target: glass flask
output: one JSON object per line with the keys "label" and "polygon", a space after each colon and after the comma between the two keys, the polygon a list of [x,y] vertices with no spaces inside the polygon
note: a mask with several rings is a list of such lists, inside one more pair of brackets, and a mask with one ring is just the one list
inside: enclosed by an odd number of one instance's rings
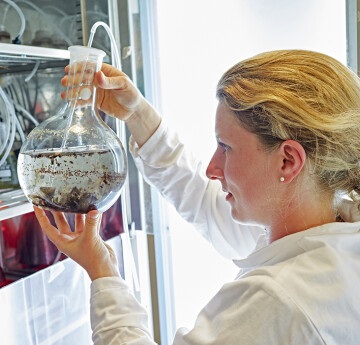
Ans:
{"label": "glass flask", "polygon": [[21,148],[18,159],[18,176],[20,185],[25,195],[32,204],[47,209],[58,211],[76,213],[86,213],[94,208],[103,213],[115,203],[119,196],[127,175],[127,163],[126,154],[120,140],[111,128],[107,126],[95,109],[96,89],[92,84],[95,72],[99,70],[105,53],[98,49],[80,46],[72,46],[68,48],[70,52],[70,66],[68,76],[67,99],[66,106],[55,115],[44,121],[30,132]]}

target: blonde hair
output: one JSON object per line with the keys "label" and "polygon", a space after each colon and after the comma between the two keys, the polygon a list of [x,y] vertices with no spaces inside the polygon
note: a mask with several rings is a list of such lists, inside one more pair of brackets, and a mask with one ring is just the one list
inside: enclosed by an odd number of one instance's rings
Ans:
{"label": "blonde hair", "polygon": [[359,168],[360,150],[360,81],[356,74],[336,60],[322,53],[300,50],[283,50],[263,53],[241,62],[229,69],[221,78],[217,87],[217,98],[232,110],[244,128],[257,135],[267,148],[273,149],[283,141],[290,139],[298,141],[304,148],[312,168],[312,172],[318,177],[321,187],[334,192],[341,191],[353,196],[360,193],[360,172]]}

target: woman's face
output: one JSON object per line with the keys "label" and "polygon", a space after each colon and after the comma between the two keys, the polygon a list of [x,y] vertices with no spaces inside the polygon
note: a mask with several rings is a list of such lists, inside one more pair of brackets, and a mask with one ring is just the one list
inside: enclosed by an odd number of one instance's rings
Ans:
{"label": "woman's face", "polygon": [[215,132],[218,145],[216,150],[211,159],[207,169],[207,176],[211,179],[216,179],[221,182],[223,191],[227,193],[226,200],[230,203],[231,207],[232,217],[239,222],[249,224],[256,224],[266,226],[271,223],[271,216],[276,208],[276,191],[279,179],[278,173],[281,162],[276,150],[266,152],[256,135],[244,129],[231,111],[224,105],[219,103],[217,110],[216,117]]}

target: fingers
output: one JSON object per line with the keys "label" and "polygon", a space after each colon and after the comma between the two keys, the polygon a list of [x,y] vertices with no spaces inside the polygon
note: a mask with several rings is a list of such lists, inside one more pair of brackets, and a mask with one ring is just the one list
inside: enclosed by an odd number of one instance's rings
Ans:
{"label": "fingers", "polygon": [[64,95],[66,99],[75,101],[77,106],[83,106],[89,104],[92,102],[93,88],[92,86],[82,86],[80,87],[75,87],[67,90],[67,94],[65,91],[65,95]]}
{"label": "fingers", "polygon": [[34,207],[34,212],[39,223],[43,231],[49,239],[53,242],[54,242],[57,237],[59,233],[58,229],[52,225],[46,214],[44,210],[35,206]]}
{"label": "fingers", "polygon": [[[52,214],[56,224],[56,228],[52,225],[44,210],[35,206],[34,207],[34,211],[37,218],[39,222],[45,233],[73,233],[69,224],[63,212],[57,212],[53,211]],[[75,214],[75,232],[80,233],[84,231],[91,234],[98,234],[100,227],[102,216],[103,215],[96,210],[92,210],[85,216],[82,214]]]}
{"label": "fingers", "polygon": [[92,210],[87,213],[85,219],[85,230],[86,234],[85,235],[97,236],[99,232],[102,216],[97,210]]}
{"label": "fingers", "polygon": [[85,215],[83,214],[76,214],[75,217],[75,228],[77,232],[83,232],[85,227]]}
{"label": "fingers", "polygon": [[[64,99],[75,99],[81,103],[78,105],[84,105],[91,101],[89,95],[90,90],[90,96],[93,92],[93,86],[106,90],[126,90],[129,86],[130,81],[125,74],[109,77],[108,77],[101,71],[96,72],[95,77],[94,76],[94,72],[89,69],[81,70],[75,66],[73,70],[72,66],[69,73],[61,79],[61,84],[68,89],[62,93],[61,96]],[[85,94],[89,97],[84,97]],[[83,91],[86,91],[84,94]]]}
{"label": "fingers", "polygon": [[80,107],[83,106],[91,104],[92,100],[92,89],[88,87],[77,87],[79,88],[75,88],[61,92],[61,98],[64,100],[75,100],[76,102],[76,106]]}
{"label": "fingers", "polygon": [[62,212],[57,212],[53,211],[51,212],[53,216],[57,227],[60,233],[62,233],[67,234],[72,232],[71,228],[69,225],[67,220],[65,216]]}
{"label": "fingers", "polygon": [[[75,75],[71,76],[64,76],[61,80],[61,85],[68,88],[67,95],[65,90],[61,95],[64,100],[66,98],[71,99],[77,98],[82,99],[82,93],[81,91],[85,88],[89,88],[89,81],[80,75]],[[115,90],[124,90],[128,88],[130,81],[127,76],[106,77],[102,71],[100,71],[95,74],[94,85],[95,86],[102,89]]]}
{"label": "fingers", "polygon": [[101,70],[106,76],[111,77],[121,76],[125,76],[127,75],[120,70],[111,65],[104,63],[103,62],[101,69]]}
{"label": "fingers", "polygon": [[112,66],[107,64],[102,64],[102,67],[101,71],[96,72],[95,68],[96,66],[91,65],[87,63],[83,63],[79,63],[73,64],[70,67],[69,65],[65,67],[65,71],[66,75],[62,78],[61,83],[64,87],[75,84],[79,85],[80,83],[84,84],[87,80],[89,83],[92,82],[94,74],[97,74],[100,82],[104,82],[105,78],[115,78],[119,77],[128,78],[126,74]]}
{"label": "fingers", "polygon": [[49,219],[48,218],[44,210],[35,206],[33,206],[35,215],[39,222],[42,228],[45,228],[52,227],[52,226]]}
{"label": "fingers", "polygon": [[127,76],[125,75],[120,75],[112,77],[108,77],[101,71],[100,71],[95,74],[94,84],[98,87],[104,89],[111,89],[122,90],[127,89],[129,84],[129,80]]}
{"label": "fingers", "polygon": [[68,66],[64,69],[68,74],[62,78],[61,83],[63,86],[67,86],[70,88],[73,86],[78,87],[76,86],[92,85],[97,66],[95,62],[78,62],[71,65],[72,66]]}
{"label": "fingers", "polygon": [[65,87],[67,86],[68,80],[68,76],[67,75],[65,76],[61,79],[61,85]]}
{"label": "fingers", "polygon": [[86,68],[80,70],[75,68],[70,70],[69,74],[67,76],[67,85],[91,85],[93,81],[95,72],[95,70],[86,67]]}

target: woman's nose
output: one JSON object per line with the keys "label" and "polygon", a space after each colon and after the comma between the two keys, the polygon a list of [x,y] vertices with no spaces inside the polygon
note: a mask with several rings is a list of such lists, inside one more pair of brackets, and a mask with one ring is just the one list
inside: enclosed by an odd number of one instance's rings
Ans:
{"label": "woman's nose", "polygon": [[206,174],[208,178],[212,180],[221,179],[223,178],[223,171],[221,167],[218,163],[214,153],[214,155],[211,159],[206,170]]}

